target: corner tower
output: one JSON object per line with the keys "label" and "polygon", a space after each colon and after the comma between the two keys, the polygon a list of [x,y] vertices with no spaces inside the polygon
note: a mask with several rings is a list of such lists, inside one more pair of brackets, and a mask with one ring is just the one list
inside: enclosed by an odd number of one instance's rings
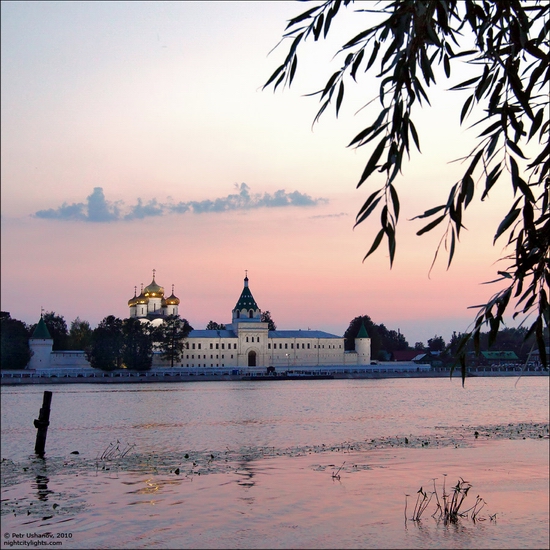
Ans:
{"label": "corner tower", "polygon": [[32,355],[27,368],[32,369],[37,369],[49,367],[51,366],[51,355],[53,347],[53,340],[45,323],[41,314],[40,319],[32,335],[29,340],[29,345]]}
{"label": "corner tower", "polygon": [[362,365],[366,365],[370,364],[371,358],[371,340],[367,332],[363,321],[360,328],[360,329],[355,339],[355,350],[357,354],[357,364]]}

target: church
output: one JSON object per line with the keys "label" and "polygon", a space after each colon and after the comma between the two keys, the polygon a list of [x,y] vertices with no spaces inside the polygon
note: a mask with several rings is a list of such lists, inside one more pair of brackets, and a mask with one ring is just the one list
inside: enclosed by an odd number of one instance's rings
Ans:
{"label": "church", "polygon": [[[369,365],[371,360],[371,342],[363,325],[357,336],[354,351],[345,351],[344,338],[319,330],[300,329],[294,330],[269,330],[268,323],[262,321],[261,311],[256,302],[249,286],[249,280],[246,273],[242,291],[231,313],[231,324],[227,324],[224,330],[192,330],[186,339],[183,357],[175,367],[233,367],[237,368],[272,367],[278,370],[306,366],[320,366]],[[156,325],[161,324],[166,316],[179,314],[180,299],[174,295],[174,286],[170,296],[165,298],[164,288],[156,283],[155,278],[156,274],[154,269],[152,282],[146,287],[142,287],[139,297],[135,286],[134,295],[128,302],[129,316]],[[155,353],[153,367],[167,366]]]}

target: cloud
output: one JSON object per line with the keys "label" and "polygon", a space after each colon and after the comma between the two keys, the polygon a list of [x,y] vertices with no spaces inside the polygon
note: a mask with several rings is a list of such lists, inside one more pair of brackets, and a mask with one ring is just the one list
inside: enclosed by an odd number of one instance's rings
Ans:
{"label": "cloud", "polygon": [[345,216],[348,216],[348,213],[342,212],[337,214],[332,214],[320,215],[310,216],[310,219],[320,219],[333,218],[337,218]]}
{"label": "cloud", "polygon": [[96,222],[108,222],[120,219],[120,212],[119,203],[113,203],[106,201],[101,187],[95,187],[91,195],[87,196],[87,203],[74,203],[70,205],[63,203],[62,206],[56,209],[40,210],[35,213],[36,217],[48,219],[69,220]]}
{"label": "cloud", "polygon": [[180,202],[175,203],[171,201],[162,204],[156,198],[144,203],[140,197],[135,205],[127,207],[123,201],[111,202],[105,199],[103,188],[95,187],[85,203],[74,203],[70,205],[64,203],[56,209],[40,210],[33,215],[38,218],[71,221],[102,222],[109,222],[140,219],[171,214],[179,214],[192,213],[196,214],[251,210],[261,208],[269,208],[294,206],[299,207],[309,207],[328,202],[325,198],[314,198],[298,191],[288,192],[282,189],[274,193],[252,194],[247,183],[235,184],[237,192],[223,197],[211,200]]}

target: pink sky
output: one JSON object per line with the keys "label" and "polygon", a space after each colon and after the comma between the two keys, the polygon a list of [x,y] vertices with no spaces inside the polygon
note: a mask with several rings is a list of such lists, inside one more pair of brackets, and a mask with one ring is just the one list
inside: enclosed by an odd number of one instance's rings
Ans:
{"label": "pink sky", "polygon": [[[124,319],[135,285],[148,284],[156,268],[156,281],[181,299],[180,313],[195,328],[204,328],[209,319],[228,324],[248,269],[251,289],[261,310],[269,310],[279,329],[313,328],[342,335],[353,318],[362,314],[404,334],[410,344],[466,330],[475,313],[466,307],[486,301],[498,288],[479,284],[495,277],[502,246],[492,247],[493,235],[506,207],[509,192],[495,189],[488,202],[473,204],[453,267],[447,272],[444,250],[429,279],[428,273],[441,232],[417,238],[414,234],[423,224],[407,220],[442,202],[463,167],[448,162],[469,152],[474,135],[458,125],[461,98],[449,92],[434,96],[434,109],[419,118],[423,155],[414,155],[399,183],[402,207],[396,264],[390,272],[386,247],[361,263],[377,230],[378,217],[352,230],[357,209],[381,181],[354,189],[369,152],[345,148],[368,119],[354,114],[366,88],[354,91],[337,121],[329,111],[312,130],[317,102],[302,95],[322,87],[330,72],[328,63],[339,38],[352,32],[360,19],[336,28],[333,44],[306,50],[302,77],[291,90],[274,94],[260,89],[285,53],[284,48],[267,55],[279,40],[286,20],[304,10],[302,4],[283,2],[212,3],[32,3],[2,2],[2,256],[1,309],[28,323],[37,322],[41,307],[64,316],[68,324],[78,316],[94,325],[110,313]],[[105,208],[111,219],[100,221],[102,210],[87,211],[90,204]],[[244,191],[248,199],[237,204],[227,197]],[[146,215],[148,207],[158,215]]]}

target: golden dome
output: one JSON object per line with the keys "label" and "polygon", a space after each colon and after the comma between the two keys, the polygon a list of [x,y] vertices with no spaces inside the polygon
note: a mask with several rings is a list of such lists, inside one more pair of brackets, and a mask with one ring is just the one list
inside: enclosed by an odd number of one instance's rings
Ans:
{"label": "golden dome", "polygon": [[158,285],[155,281],[155,270],[153,270],[153,279],[150,285],[149,285],[143,290],[145,297],[150,298],[164,298],[164,288]]}
{"label": "golden dome", "polygon": [[167,298],[166,299],[166,305],[178,305],[180,304],[180,300],[174,294],[174,285],[172,285],[172,294]]}
{"label": "golden dome", "polygon": [[136,301],[136,305],[139,304],[146,304],[150,301],[149,300],[144,294],[142,290],[142,293],[137,297]]}
{"label": "golden dome", "polygon": [[138,304],[137,287],[134,287],[134,296],[129,300],[128,301],[128,306],[131,307],[135,306]]}
{"label": "golden dome", "polygon": [[133,305],[143,304],[147,304],[149,300],[148,299],[144,294],[143,283],[141,283],[141,291],[140,295],[134,298],[134,303]]}

